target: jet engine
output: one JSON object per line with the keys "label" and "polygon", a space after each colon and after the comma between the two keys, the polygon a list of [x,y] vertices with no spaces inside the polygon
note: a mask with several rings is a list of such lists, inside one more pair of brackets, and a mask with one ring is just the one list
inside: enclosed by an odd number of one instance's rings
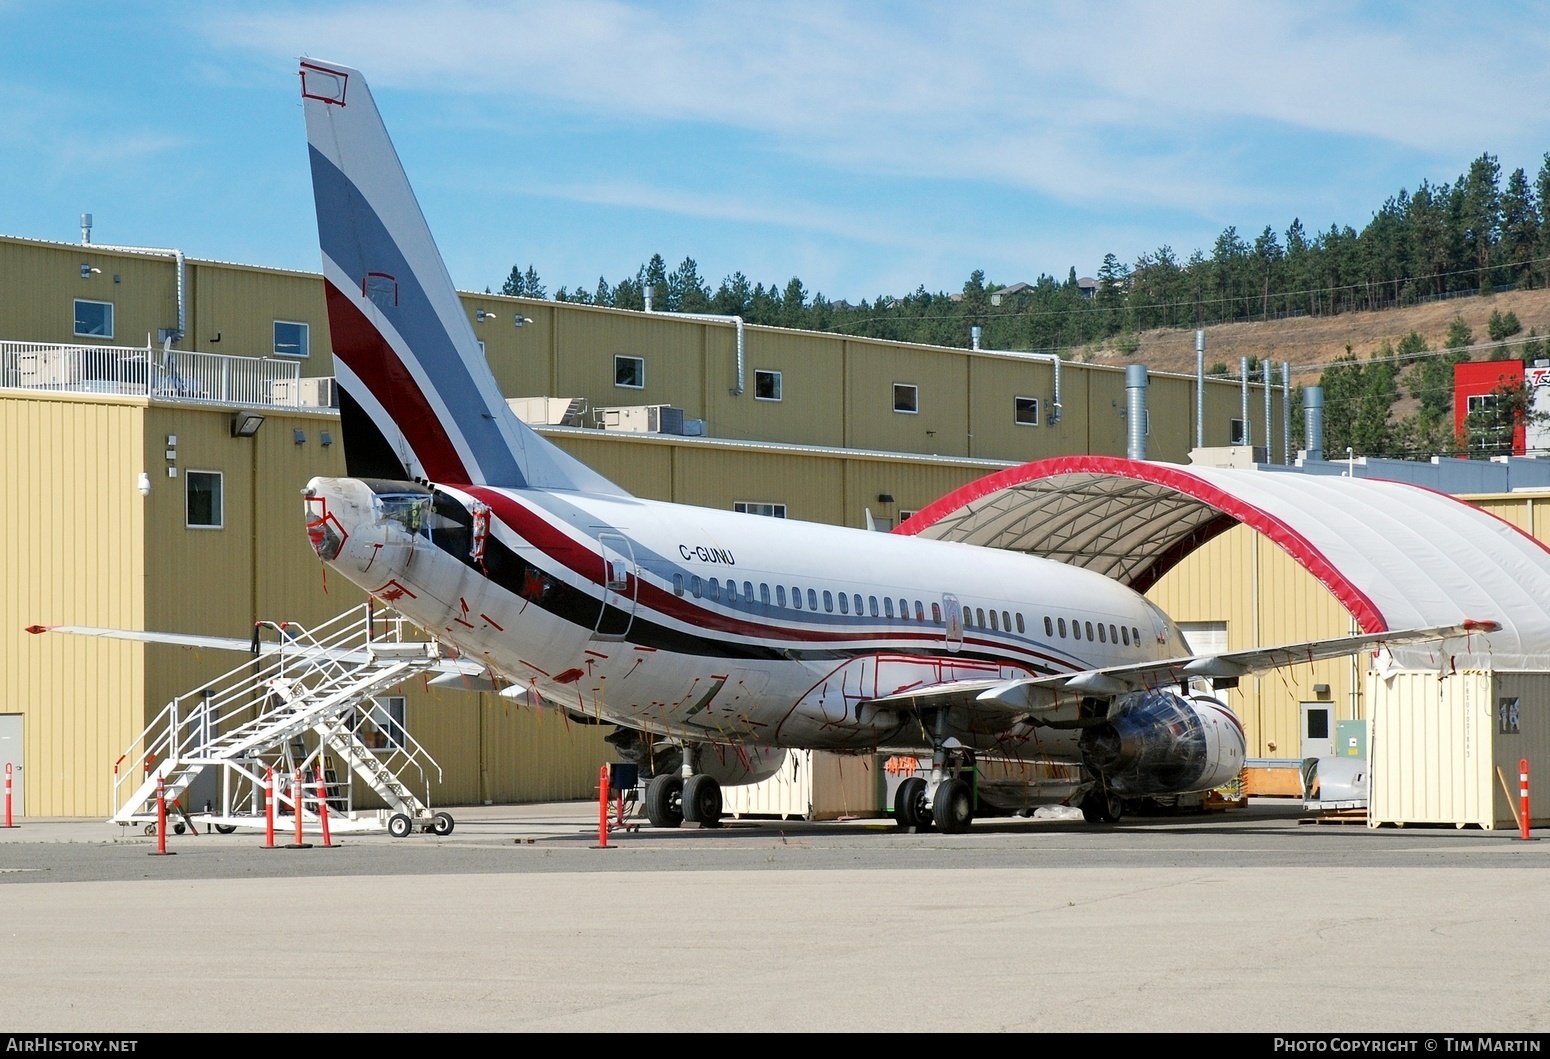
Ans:
{"label": "jet engine", "polygon": [[1168,690],[1152,689],[1116,698],[1104,722],[1084,731],[1080,743],[1084,764],[1114,792],[1127,798],[1206,791],[1223,785],[1238,777],[1245,761],[1246,742],[1242,726],[1226,704],[1203,695],[1185,697]]}

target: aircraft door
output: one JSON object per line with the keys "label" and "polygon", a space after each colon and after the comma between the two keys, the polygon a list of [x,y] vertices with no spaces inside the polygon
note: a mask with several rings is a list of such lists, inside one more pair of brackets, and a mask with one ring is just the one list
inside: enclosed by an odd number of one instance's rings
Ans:
{"label": "aircraft door", "polygon": [[964,627],[962,608],[959,600],[953,594],[943,594],[943,606],[946,626],[945,637],[945,647],[950,652],[955,653],[961,650]]}
{"label": "aircraft door", "polygon": [[603,533],[598,537],[603,563],[603,603],[593,637],[598,640],[621,641],[628,635],[633,621],[638,585],[638,578],[631,545],[627,538],[619,534]]}

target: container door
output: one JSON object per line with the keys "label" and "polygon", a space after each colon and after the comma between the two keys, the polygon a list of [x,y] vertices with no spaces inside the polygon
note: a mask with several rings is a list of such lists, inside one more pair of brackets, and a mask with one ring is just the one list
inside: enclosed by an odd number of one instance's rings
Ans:
{"label": "container door", "polygon": [[1333,717],[1333,704],[1324,702],[1302,702],[1301,707],[1301,755],[1303,759],[1335,756],[1335,727]]}
{"label": "container door", "polygon": [[[5,798],[5,781],[9,781],[12,817],[17,818],[24,816],[22,772],[22,714],[0,714],[0,799]],[[0,823],[3,823],[4,804],[0,800]]]}

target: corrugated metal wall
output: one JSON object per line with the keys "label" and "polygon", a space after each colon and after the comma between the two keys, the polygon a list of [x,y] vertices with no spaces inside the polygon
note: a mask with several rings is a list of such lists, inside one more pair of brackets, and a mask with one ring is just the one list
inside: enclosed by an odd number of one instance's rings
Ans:
{"label": "corrugated metal wall", "polygon": [[73,624],[140,629],[147,604],[143,563],[145,520],[137,483],[142,466],[142,401],[128,398],[9,395],[0,402],[0,493],[8,499],[0,510],[0,557],[5,569],[5,590],[0,593],[0,713],[23,714],[24,796],[28,813],[37,816],[91,816],[105,814],[112,763],[140,730],[143,703],[144,649],[140,645],[59,635],[28,635],[25,626]]}

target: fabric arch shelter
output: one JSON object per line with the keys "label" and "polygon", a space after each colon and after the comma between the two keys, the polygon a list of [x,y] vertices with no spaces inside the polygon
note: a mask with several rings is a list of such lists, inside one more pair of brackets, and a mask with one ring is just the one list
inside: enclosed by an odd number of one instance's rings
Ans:
{"label": "fabric arch shelter", "polygon": [[1086,456],[1045,459],[993,473],[953,492],[920,511],[894,532],[1026,552],[1101,572],[1143,593],[1194,550],[1237,524],[1247,525],[1273,541],[1334,594],[1364,633],[1490,620],[1501,624],[1498,631],[1449,642],[1443,650],[1416,647],[1395,650],[1395,663],[1405,668],[1435,668],[1443,661],[1455,668],[1550,672],[1550,549],[1506,521],[1452,496],[1406,483],[1279,471],[1189,467],[1110,457]]}

